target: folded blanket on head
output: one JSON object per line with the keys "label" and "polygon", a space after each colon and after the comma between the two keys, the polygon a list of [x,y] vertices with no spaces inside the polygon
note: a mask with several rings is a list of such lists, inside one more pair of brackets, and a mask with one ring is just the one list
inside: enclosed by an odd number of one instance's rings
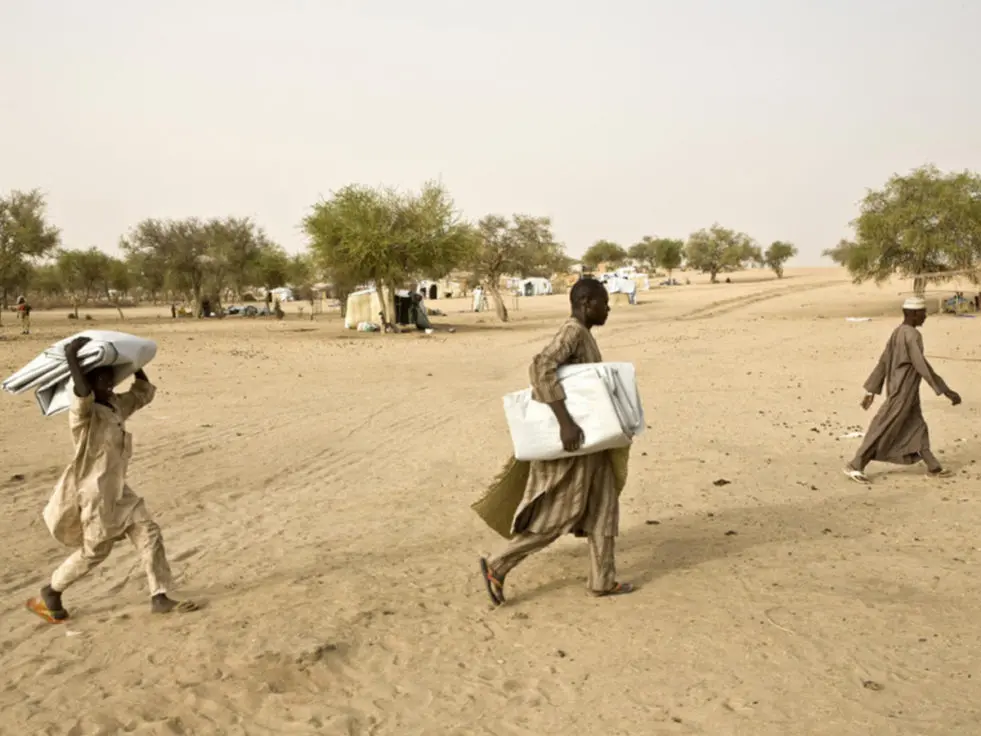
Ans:
{"label": "folded blanket on head", "polygon": [[645,430],[644,414],[637,386],[634,365],[627,363],[595,363],[563,366],[558,370],[558,378],[566,394],[566,406],[570,414],[583,431],[584,443],[580,450],[569,454],[562,447],[558,422],[549,406],[533,400],[530,388],[504,396],[504,408],[514,448],[515,459],[520,461],[549,460],[593,453],[629,446],[634,438]]}
{"label": "folded blanket on head", "polygon": [[98,367],[113,366],[115,386],[149,363],[156,356],[156,342],[125,333],[111,331],[87,330],[55,343],[3,382],[2,389],[8,393],[20,394],[34,388],[36,398],[44,416],[52,416],[69,408],[74,389],[64,351],[66,346],[78,337],[88,337],[92,340],[80,350],[78,356],[81,367],[86,372]]}

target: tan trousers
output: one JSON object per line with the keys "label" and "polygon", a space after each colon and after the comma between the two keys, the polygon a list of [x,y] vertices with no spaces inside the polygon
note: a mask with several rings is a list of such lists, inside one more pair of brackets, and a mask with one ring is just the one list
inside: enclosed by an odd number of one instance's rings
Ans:
{"label": "tan trousers", "polygon": [[[591,591],[599,593],[611,590],[616,585],[615,552],[615,538],[611,536],[600,536],[591,534],[588,538],[590,557],[590,564],[588,586]],[[507,548],[500,554],[488,561],[489,569],[502,581],[511,570],[532,553],[542,550],[557,540],[564,532],[556,532],[547,534],[522,533],[512,538]]]}
{"label": "tan trousers", "polygon": [[[160,528],[151,518],[142,502],[135,509],[131,524],[124,533],[140,554],[147,577],[151,596],[167,593],[171,582],[171,571],[167,560]],[[58,592],[62,592],[101,564],[109,555],[117,540],[109,540],[99,544],[90,550],[80,549],[67,558],[55,571],[51,579],[51,587]]]}

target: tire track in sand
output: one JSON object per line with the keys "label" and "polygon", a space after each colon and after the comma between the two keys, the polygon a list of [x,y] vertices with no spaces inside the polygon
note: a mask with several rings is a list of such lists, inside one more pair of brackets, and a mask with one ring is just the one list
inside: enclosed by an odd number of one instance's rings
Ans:
{"label": "tire track in sand", "polygon": [[674,318],[675,321],[687,321],[712,318],[722,316],[741,309],[767,301],[835,286],[840,286],[842,282],[837,280],[808,284],[801,284],[779,289],[768,290],[717,301],[708,304]]}

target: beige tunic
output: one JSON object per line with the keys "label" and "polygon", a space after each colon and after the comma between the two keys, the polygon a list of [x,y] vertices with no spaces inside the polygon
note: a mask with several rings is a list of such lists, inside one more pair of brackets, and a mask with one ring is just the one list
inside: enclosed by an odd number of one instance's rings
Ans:
{"label": "beige tunic", "polygon": [[938,396],[949,390],[946,384],[933,370],[924,356],[922,334],[915,328],[904,323],[893,332],[877,365],[864,385],[865,390],[872,394],[880,394],[886,384],[887,398],[871,423],[857,455],[861,465],[876,461],[898,464],[911,464],[920,460],[919,453],[930,448],[928,429],[922,414],[920,398],[920,384],[923,379]]}
{"label": "beige tunic", "polygon": [[112,408],[96,403],[92,394],[82,398],[75,396],[69,412],[69,423],[74,445],[74,457],[61,476],[43,513],[45,522],[53,537],[67,546],[91,551],[105,542],[121,539],[130,525],[133,513],[142,500],[126,484],[127,467],[132,453],[132,438],[125,428],[125,422],[133,413],[151,402],[155,393],[155,387],[147,381],[135,380],[129,391],[111,398]]}

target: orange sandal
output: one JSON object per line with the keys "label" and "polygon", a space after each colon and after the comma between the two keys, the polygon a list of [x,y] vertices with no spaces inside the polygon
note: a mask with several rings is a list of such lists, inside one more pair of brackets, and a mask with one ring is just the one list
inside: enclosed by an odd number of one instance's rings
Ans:
{"label": "orange sandal", "polygon": [[68,620],[68,615],[67,611],[62,611],[54,612],[50,611],[42,599],[37,597],[33,597],[28,600],[26,604],[27,609],[47,622],[51,624],[59,624],[64,623]]}
{"label": "orange sandal", "polygon": [[503,590],[503,581],[499,580],[492,574],[485,558],[480,558],[480,567],[488,594],[495,606],[499,606],[506,601]]}

